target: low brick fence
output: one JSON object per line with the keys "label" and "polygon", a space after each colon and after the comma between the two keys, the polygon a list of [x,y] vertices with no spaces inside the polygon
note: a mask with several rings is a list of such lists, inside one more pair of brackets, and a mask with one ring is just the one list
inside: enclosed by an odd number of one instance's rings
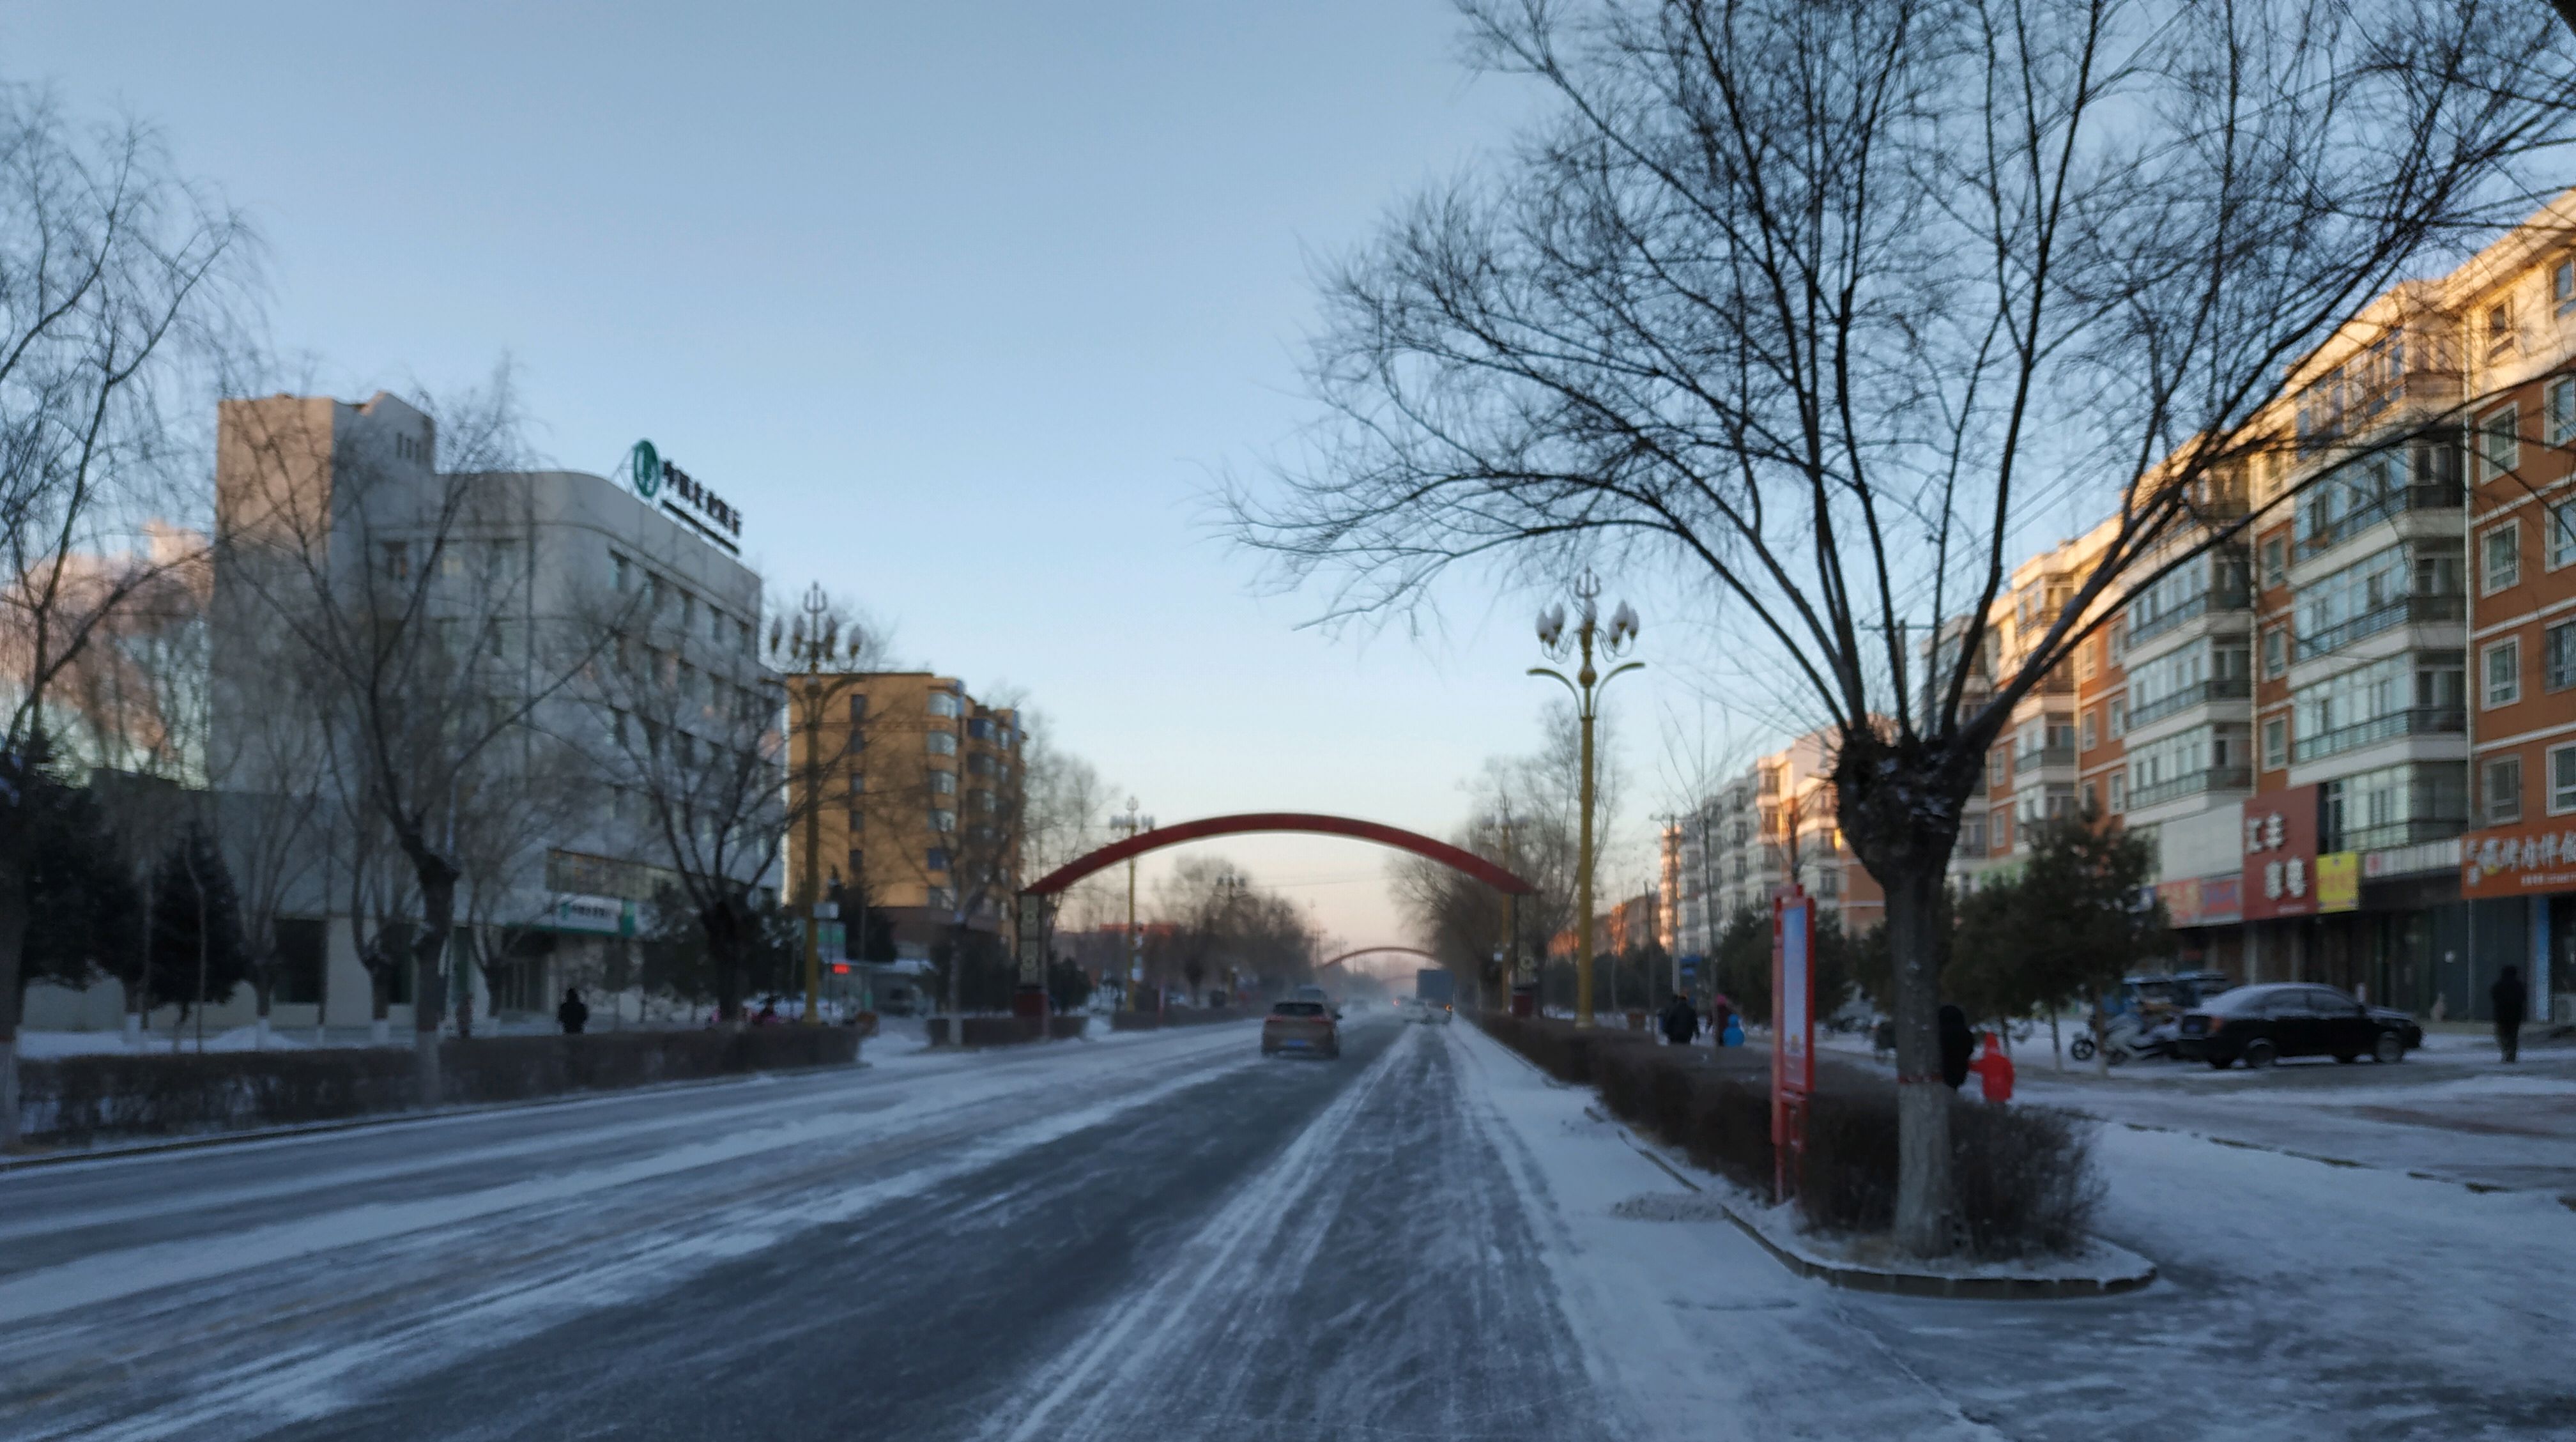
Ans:
{"label": "low brick fence", "polygon": [[[1014,1016],[972,1016],[965,1018],[961,1027],[964,1044],[969,1047],[1012,1045],[1047,1040],[1062,1040],[1078,1038],[1086,1034],[1088,1017],[1078,1014],[1066,1014],[1037,1019]],[[932,1046],[948,1046],[948,1017],[932,1017],[925,1023],[928,1040]]]}
{"label": "low brick fence", "polygon": [[1207,1008],[1172,1008],[1160,1013],[1123,1011],[1111,1013],[1111,1030],[1116,1031],[1142,1031],[1184,1026],[1210,1024],[1246,1018],[1256,1014],[1252,1009],[1244,1008],[1211,1007]]}
{"label": "low brick fence", "polygon": [[[335,1121],[416,1108],[413,1052],[404,1046],[193,1054],[113,1054],[21,1062],[22,1123],[31,1144],[79,1146],[102,1140],[212,1132]],[[440,1043],[441,1093],[434,1105],[481,1104],[854,1062],[860,1038],[853,1028],[781,1026],[740,1030],[620,1032],[582,1035],[446,1039]]]}
{"label": "low brick fence", "polygon": [[[1596,1087],[1607,1110],[1749,1190],[1768,1195],[1776,1174],[1770,1127],[1768,1054],[1747,1050],[1660,1047],[1651,1032],[1576,1029],[1568,1022],[1488,1014],[1475,1018],[1486,1032],[1561,1080]],[[1955,1215],[1967,1251],[1988,1258],[2069,1252],[2081,1247],[2101,1190],[2091,1161],[2091,1130],[2063,1112],[2040,1106],[1997,1106],[1954,1098],[1950,1112]],[[1892,1227],[1898,1167],[1896,1088],[1891,1078],[1820,1058],[1796,1193],[1807,1225],[1834,1232],[1883,1232]]]}

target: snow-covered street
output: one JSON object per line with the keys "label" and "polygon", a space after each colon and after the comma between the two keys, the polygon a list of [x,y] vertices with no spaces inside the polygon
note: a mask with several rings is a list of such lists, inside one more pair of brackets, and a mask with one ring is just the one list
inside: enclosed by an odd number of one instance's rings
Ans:
{"label": "snow-covered street", "polygon": [[[960,1056],[899,1054],[861,1071],[674,1090],[0,1174],[0,1437],[819,1437],[984,1438],[2434,1437],[2562,1435],[2576,1391],[2576,1215],[2545,1191],[2497,1191],[2114,1125],[2103,1132],[2106,1237],[2158,1261],[2164,1278],[2141,1294],[2084,1302],[1899,1301],[1794,1278],[1708,1203],[1713,1178],[1683,1173],[1471,1027],[1355,1022],[1340,1062],[1263,1061],[1242,1025]],[[2567,1167],[2576,1140],[2521,1136],[2541,1165]]]}

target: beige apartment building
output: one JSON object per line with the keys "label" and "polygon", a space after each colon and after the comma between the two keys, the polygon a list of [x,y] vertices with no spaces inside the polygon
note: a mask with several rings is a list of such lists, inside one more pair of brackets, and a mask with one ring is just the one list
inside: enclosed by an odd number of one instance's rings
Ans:
{"label": "beige apartment building", "polygon": [[804,900],[807,837],[815,835],[815,876],[843,888],[844,925],[855,952],[863,943],[868,907],[890,931],[898,957],[921,959],[958,925],[1011,942],[1011,897],[1023,882],[1024,782],[1017,711],[976,702],[958,679],[926,672],[871,672],[789,676],[791,825],[786,872],[792,894]]}
{"label": "beige apartment building", "polygon": [[1853,855],[1836,825],[1830,732],[1820,730],[1799,737],[1784,749],[1763,756],[1666,828],[1664,868],[1668,880],[1670,948],[1678,955],[1711,955],[1729,917],[1742,909],[1767,907],[1776,889],[1795,881],[1817,898],[1821,909],[1839,914],[1846,928],[1866,931],[1884,919],[1884,892]]}
{"label": "beige apartment building", "polygon": [[[2576,415],[2576,192],[2570,192],[2447,275],[2400,284],[2289,371],[2252,430],[2263,442],[2246,468],[2213,479],[2198,508],[2206,526],[2257,516],[2241,543],[2214,547],[2122,599],[2088,642],[2018,705],[1966,810],[1952,872],[1962,886],[2015,865],[2039,820],[2086,810],[2150,838],[2181,964],[2214,966],[2243,981],[2317,980],[2426,1015],[2486,1017],[2489,985],[2510,964],[2530,982],[2532,1014],[2576,1021]],[[1710,796],[1676,827],[1681,945],[1704,950],[1728,909],[1757,901],[1789,876],[1787,797],[1812,795],[1828,765],[1825,738],[1811,735]],[[1994,608],[1968,705],[2056,620],[2109,540],[2109,523],[2020,565]],[[2167,542],[2176,556],[2205,538],[2195,531]]]}

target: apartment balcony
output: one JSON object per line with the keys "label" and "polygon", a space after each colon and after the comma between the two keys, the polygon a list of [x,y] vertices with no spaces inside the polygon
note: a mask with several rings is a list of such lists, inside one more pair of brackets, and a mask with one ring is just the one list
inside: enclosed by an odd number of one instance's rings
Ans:
{"label": "apartment balcony", "polygon": [[2439,483],[2408,486],[2391,490],[2328,524],[2298,539],[2296,555],[2303,560],[2323,554],[2376,525],[2408,512],[2460,508],[2464,503],[2463,489],[2456,484]]}
{"label": "apartment balcony", "polygon": [[2337,835],[2329,833],[2321,842],[2321,851],[2376,851],[2447,839],[2460,834],[2468,828],[2469,820],[2464,813],[2458,816],[2423,817],[2372,826],[2350,828]]}
{"label": "apartment balcony", "polygon": [[2027,775],[2053,768],[2072,768],[2077,763],[2077,748],[2071,745],[2056,745],[2019,753],[2015,755],[2014,768],[2016,776]]}
{"label": "apartment balcony", "polygon": [[2296,659],[2304,661],[2326,656],[2367,638],[2405,625],[2464,621],[2467,601],[2463,595],[2412,595],[2403,597],[2329,627],[2314,636],[2299,636],[2296,641]]}
{"label": "apartment balcony", "polygon": [[2293,748],[2293,762],[2305,763],[2408,735],[2457,734],[2465,732],[2465,708],[2460,706],[2408,709],[2297,739]]}
{"label": "apartment balcony", "polygon": [[2127,645],[2132,648],[2167,633],[2191,621],[2216,612],[2250,610],[2252,602],[2251,593],[2242,586],[2207,590],[2143,621],[2130,619],[2127,630]]}
{"label": "apartment balcony", "polygon": [[2251,677],[2214,678],[2182,689],[2142,705],[2133,705],[2128,717],[2128,725],[2133,730],[2178,714],[2197,706],[2223,700],[2248,698],[2251,694]]}
{"label": "apartment balcony", "polygon": [[2213,792],[2250,789],[2254,781],[2251,766],[2224,766],[2188,773],[2129,791],[2126,800],[2127,809],[2133,812],[2192,795]]}

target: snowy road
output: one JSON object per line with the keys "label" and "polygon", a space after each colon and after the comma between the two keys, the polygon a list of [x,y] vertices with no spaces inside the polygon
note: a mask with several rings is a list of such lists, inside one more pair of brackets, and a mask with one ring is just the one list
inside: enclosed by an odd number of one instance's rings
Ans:
{"label": "snowy road", "polygon": [[924,1439],[2401,1436],[2540,1435],[2565,1418],[2567,1337],[2576,1334],[2576,1215],[2532,1194],[2500,1195],[2115,1127],[2104,1138],[2117,1185],[2105,1230],[2163,1262],[2170,1280],[2134,1298],[2047,1304],[1912,1303],[1839,1294],[1789,1276],[1623,1132],[1469,1028],[1362,1024],[1339,1063],[1262,1062],[1245,1026],[880,1065],[861,1072],[643,1095],[0,1176],[0,1438],[920,1437]]}

